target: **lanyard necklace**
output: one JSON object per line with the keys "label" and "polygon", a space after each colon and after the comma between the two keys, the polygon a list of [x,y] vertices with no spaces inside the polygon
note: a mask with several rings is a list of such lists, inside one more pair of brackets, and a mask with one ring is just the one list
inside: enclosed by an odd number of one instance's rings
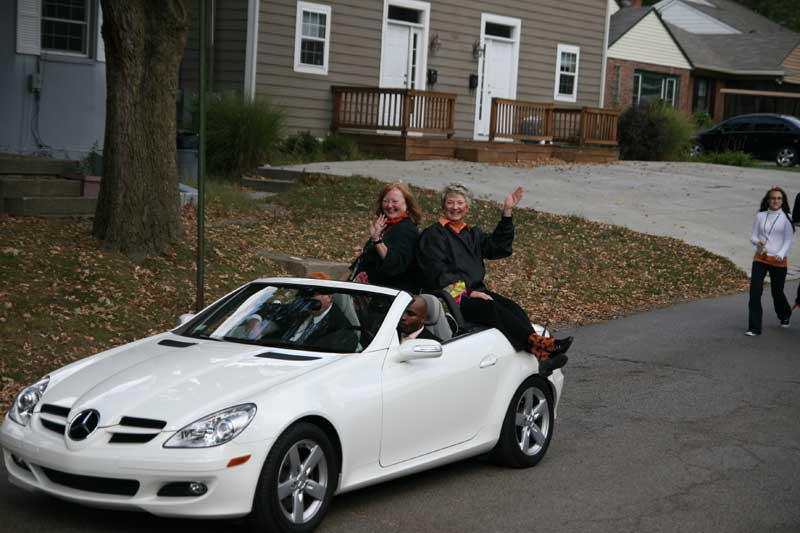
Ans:
{"label": "lanyard necklace", "polygon": [[772,232],[779,218],[782,211],[778,210],[778,214],[775,218],[771,226],[769,231],[766,230],[768,216],[770,211],[768,210],[764,220],[763,228],[763,232],[766,234],[766,238],[764,248],[766,248],[766,243],[769,239]]}

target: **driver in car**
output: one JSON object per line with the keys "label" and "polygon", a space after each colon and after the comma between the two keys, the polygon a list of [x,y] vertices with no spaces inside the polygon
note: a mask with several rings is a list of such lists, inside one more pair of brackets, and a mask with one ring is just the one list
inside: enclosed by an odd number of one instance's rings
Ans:
{"label": "driver in car", "polygon": [[[351,352],[356,349],[359,339],[358,334],[342,311],[333,301],[333,295],[320,292],[315,292],[309,299],[308,316],[283,333],[282,338],[288,341],[305,346],[339,352]],[[313,279],[330,280],[330,276],[321,272],[310,273],[308,277]]]}

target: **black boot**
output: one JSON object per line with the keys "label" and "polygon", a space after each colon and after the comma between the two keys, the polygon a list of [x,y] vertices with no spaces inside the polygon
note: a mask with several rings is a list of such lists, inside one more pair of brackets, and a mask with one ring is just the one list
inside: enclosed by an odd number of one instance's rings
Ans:
{"label": "black boot", "polygon": [[565,366],[568,361],[568,357],[563,353],[554,352],[551,356],[539,363],[539,373],[543,376],[549,376],[554,370]]}
{"label": "black boot", "polygon": [[570,336],[563,339],[556,339],[554,342],[554,349],[553,354],[561,353],[562,354],[566,353],[569,349],[574,339],[572,336]]}

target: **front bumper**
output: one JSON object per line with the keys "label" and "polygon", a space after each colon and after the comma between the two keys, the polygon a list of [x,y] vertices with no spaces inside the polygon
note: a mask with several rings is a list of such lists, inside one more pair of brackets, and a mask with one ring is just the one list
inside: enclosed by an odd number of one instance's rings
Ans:
{"label": "front bumper", "polygon": [[[35,416],[28,427],[23,427],[7,418],[0,429],[0,443],[10,483],[25,489],[44,492],[58,498],[94,507],[141,510],[160,516],[206,518],[229,518],[247,515],[251,511],[254,493],[262,466],[272,442],[254,442],[239,444],[235,440],[219,447],[200,449],[166,449],[161,446],[173,433],[164,433],[146,445],[108,444],[89,446],[80,450],[66,449],[64,437],[37,429]],[[198,482],[207,485],[207,492],[201,496],[158,496],[158,491],[167,484],[177,482]],[[105,485],[115,485],[114,480],[125,480],[129,486],[135,481],[139,485],[132,496],[103,493],[99,482],[95,488],[91,480],[87,483],[85,477],[106,479]],[[227,468],[230,459],[251,454],[247,463]],[[82,479],[81,488],[64,479]],[[47,470],[59,472],[57,477]]]}

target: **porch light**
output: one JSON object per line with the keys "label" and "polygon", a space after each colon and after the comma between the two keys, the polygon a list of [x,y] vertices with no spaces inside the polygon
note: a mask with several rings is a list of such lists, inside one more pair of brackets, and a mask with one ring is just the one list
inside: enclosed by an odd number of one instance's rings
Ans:
{"label": "porch light", "polygon": [[484,53],[485,49],[483,45],[481,44],[480,40],[476,40],[473,44],[473,48],[472,51],[474,60],[478,60]]}
{"label": "porch light", "polygon": [[442,45],[442,42],[440,38],[438,33],[434,33],[431,37],[429,45],[429,49],[432,55],[435,55],[440,49]]}

